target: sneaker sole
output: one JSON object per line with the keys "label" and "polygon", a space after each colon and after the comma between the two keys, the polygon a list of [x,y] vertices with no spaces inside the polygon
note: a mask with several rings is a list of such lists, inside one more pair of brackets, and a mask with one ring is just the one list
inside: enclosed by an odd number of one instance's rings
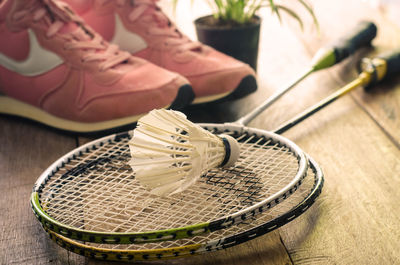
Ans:
{"label": "sneaker sole", "polygon": [[257,82],[254,76],[250,75],[249,75],[245,77],[244,77],[234,91],[231,91],[224,93],[216,95],[209,96],[197,98],[196,97],[192,103],[192,105],[198,104],[201,104],[213,102],[220,102],[239,99],[244,97],[256,91],[257,89]]}
{"label": "sneaker sole", "polygon": [[[0,95],[0,113],[4,114],[13,115],[29,119],[51,127],[63,131],[84,134],[88,134],[104,132],[116,132],[120,129],[126,130],[126,128],[133,128],[140,117],[141,117],[147,113],[107,121],[90,123],[78,122],[57,117],[46,112],[36,107],[4,95]],[[164,107],[167,108],[180,109],[190,104],[194,98],[194,94],[190,86],[191,85],[184,85],[179,90],[176,98],[173,103]]]}
{"label": "sneaker sole", "polygon": [[186,84],[186,85],[181,86],[178,92],[177,96],[174,101],[169,107],[171,109],[177,110],[182,109],[192,103],[195,98],[195,95],[191,86],[191,85]]}

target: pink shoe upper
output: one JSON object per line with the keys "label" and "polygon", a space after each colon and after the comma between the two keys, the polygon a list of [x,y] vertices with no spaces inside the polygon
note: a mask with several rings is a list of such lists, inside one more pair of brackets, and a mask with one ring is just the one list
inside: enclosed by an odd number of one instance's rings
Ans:
{"label": "pink shoe upper", "polygon": [[136,56],[143,58],[169,70],[177,72],[189,80],[197,97],[209,96],[233,91],[245,76],[255,76],[254,72],[249,66],[198,42],[194,42],[180,32],[155,3],[159,0],[137,0],[133,1],[125,0],[63,0],[72,6],[82,18],[107,40],[118,45],[124,50],[128,51]]}
{"label": "pink shoe upper", "polygon": [[0,93],[13,98],[35,106],[55,116],[70,120],[82,122],[92,122],[105,121],[135,115],[143,114],[153,109],[167,106],[173,102],[180,87],[189,82],[184,78],[138,58],[133,57],[127,52],[119,50],[118,46],[109,44],[82,20],[63,2],[52,0],[35,1],[37,0],[14,1],[8,0],[0,4]]}

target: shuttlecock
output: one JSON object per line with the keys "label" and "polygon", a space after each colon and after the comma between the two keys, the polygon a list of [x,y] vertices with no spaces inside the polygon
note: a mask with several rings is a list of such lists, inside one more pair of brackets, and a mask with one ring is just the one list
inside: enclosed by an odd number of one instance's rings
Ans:
{"label": "shuttlecock", "polygon": [[200,126],[189,121],[184,114],[176,111],[160,109],[152,111],[148,114],[139,119],[136,129],[133,132],[133,136],[129,143],[132,158],[129,163],[133,170],[136,179],[153,194],[164,196],[182,191],[194,183],[200,176],[204,174],[210,169],[220,166],[229,167],[233,165],[239,156],[239,146],[237,142],[233,137],[226,135],[215,135]]}

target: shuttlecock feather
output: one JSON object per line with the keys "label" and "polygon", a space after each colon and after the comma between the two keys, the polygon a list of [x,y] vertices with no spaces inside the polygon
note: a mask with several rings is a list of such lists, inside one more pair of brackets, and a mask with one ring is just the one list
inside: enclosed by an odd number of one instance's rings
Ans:
{"label": "shuttlecock feather", "polygon": [[206,173],[209,169],[221,166],[233,166],[239,155],[239,145],[233,137],[226,135],[215,135],[200,126],[189,121],[183,113],[175,111],[161,109],[152,111],[148,114],[139,119],[137,127],[133,132],[133,136],[129,143],[132,158],[130,164],[137,180],[152,193],[162,196],[182,191],[191,185],[202,175]]}

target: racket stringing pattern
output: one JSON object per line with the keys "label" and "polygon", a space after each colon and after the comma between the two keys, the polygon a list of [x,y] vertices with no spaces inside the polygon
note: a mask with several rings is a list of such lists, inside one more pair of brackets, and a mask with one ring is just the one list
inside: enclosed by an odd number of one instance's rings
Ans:
{"label": "racket stringing pattern", "polygon": [[[31,198],[32,207],[37,217],[46,228],[70,238],[99,243],[141,243],[182,238],[206,232],[218,230],[240,222],[248,216],[267,210],[287,197],[299,186],[306,173],[307,165],[303,152],[292,142],[281,136],[261,130],[247,129],[239,135],[233,130],[230,134],[238,139],[241,147],[241,155],[235,166],[229,169],[214,169],[187,190],[170,197],[161,197],[150,194],[136,181],[127,162],[130,158],[128,143],[130,133],[123,133],[106,137],[92,142],[72,151],[57,161],[44,172],[35,184]],[[227,134],[226,127],[216,124],[212,128]],[[270,178],[262,177],[263,172],[267,172]],[[280,181],[266,182],[270,179]]]}
{"label": "racket stringing pattern", "polygon": [[177,240],[140,244],[102,244],[79,242],[62,236],[47,230],[51,239],[63,248],[81,255],[97,259],[119,261],[133,261],[167,259],[191,256],[207,252],[215,251],[232,247],[256,238],[272,231],[292,221],[311,207],[320,194],[322,190],[324,180],[322,171],[315,161],[309,157],[310,166],[307,175],[302,182],[304,182],[292,196],[267,212],[257,216],[253,216],[239,224],[225,229],[216,231],[206,234],[202,234],[194,237]]}

